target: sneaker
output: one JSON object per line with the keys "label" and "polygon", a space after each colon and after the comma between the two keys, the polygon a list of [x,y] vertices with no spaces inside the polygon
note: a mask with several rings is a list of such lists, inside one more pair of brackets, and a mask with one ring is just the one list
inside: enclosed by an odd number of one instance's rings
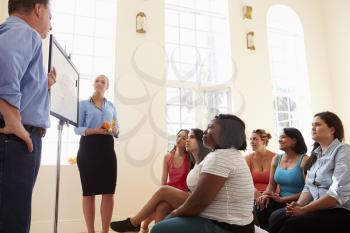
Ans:
{"label": "sneaker", "polygon": [[140,230],[140,225],[138,226],[133,226],[130,220],[130,218],[125,219],[127,220],[117,221],[111,222],[110,226],[112,230],[116,231],[117,232],[130,232],[138,233]]}

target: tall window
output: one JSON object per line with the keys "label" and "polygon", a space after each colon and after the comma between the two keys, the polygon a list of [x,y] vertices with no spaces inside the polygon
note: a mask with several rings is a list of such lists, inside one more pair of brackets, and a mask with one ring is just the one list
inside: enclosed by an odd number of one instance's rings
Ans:
{"label": "tall window", "polygon": [[288,7],[281,5],[275,5],[270,8],[267,15],[268,46],[269,48],[271,77],[273,86],[274,107],[277,131],[279,133],[283,127],[297,127],[302,133],[307,141],[311,141],[310,136],[311,110],[309,89],[307,67],[305,55],[304,34],[301,22],[299,18],[293,10]]}
{"label": "tall window", "polygon": [[212,117],[219,113],[227,113],[231,112],[231,89],[229,81],[232,76],[232,70],[231,53],[228,18],[228,9],[227,0],[166,0],[166,28],[165,32],[166,42],[166,49],[168,58],[169,68],[167,79],[167,128],[169,143],[173,143],[177,132],[182,128],[190,129],[192,127],[204,128]]}
{"label": "tall window", "polygon": [[[110,80],[110,89],[105,93],[108,99],[113,100],[114,93],[113,86],[114,88],[115,60],[116,20],[117,5],[115,0],[53,0],[51,4],[53,29],[52,33],[61,45],[71,57],[80,74],[79,99],[86,99],[90,96],[93,90],[93,80],[99,74],[105,74]],[[56,163],[57,133],[57,119],[51,118],[52,127],[48,131],[44,139],[43,148],[43,155],[42,162],[47,165]],[[66,164],[69,156],[76,156],[78,146],[79,136],[74,135],[74,126],[64,127],[62,138],[62,163]]]}

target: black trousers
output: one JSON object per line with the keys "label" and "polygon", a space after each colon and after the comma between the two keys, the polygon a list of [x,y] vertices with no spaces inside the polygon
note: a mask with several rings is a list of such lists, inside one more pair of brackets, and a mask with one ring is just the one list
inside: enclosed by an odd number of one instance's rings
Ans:
{"label": "black trousers", "polygon": [[270,201],[267,207],[262,210],[259,210],[255,204],[254,207],[254,212],[253,210],[255,220],[257,221],[260,228],[265,229],[269,226],[269,218],[270,216],[273,212],[285,207],[287,205],[284,203],[280,203],[270,199]]}
{"label": "black trousers", "polygon": [[339,208],[334,209],[320,210],[293,217],[287,217],[284,211],[280,211],[280,216],[274,215],[269,228],[267,229],[269,233],[308,233],[312,232],[323,233],[348,233],[350,224],[350,211],[345,209]]}

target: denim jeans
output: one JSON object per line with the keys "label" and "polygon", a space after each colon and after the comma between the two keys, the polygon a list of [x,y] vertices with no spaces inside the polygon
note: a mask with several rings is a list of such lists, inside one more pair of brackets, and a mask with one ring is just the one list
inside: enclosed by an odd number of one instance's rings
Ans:
{"label": "denim jeans", "polygon": [[19,139],[4,134],[0,134],[0,233],[29,233],[31,217],[31,211],[32,193],[39,169],[41,156],[41,148],[42,142],[40,137],[36,135],[31,135],[34,148],[33,152],[29,152],[25,143]]}
{"label": "denim jeans", "polygon": [[[197,216],[195,217],[181,217],[167,218],[160,222],[154,225],[151,230],[151,233],[228,233],[232,232],[221,227],[212,221],[208,219]],[[254,227],[252,223],[251,232],[254,232]],[[241,231],[237,229],[236,233],[245,232],[247,231]]]}

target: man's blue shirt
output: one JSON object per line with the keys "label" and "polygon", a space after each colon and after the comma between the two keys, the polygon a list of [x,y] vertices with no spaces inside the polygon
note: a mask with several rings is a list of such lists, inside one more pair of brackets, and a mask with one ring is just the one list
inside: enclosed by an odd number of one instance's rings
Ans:
{"label": "man's blue shirt", "polygon": [[48,80],[47,73],[44,68],[43,64],[42,43],[40,35],[23,20],[14,16],[10,16],[4,23],[0,25],[0,97],[11,105],[19,109],[22,119],[23,124],[46,128],[50,127],[49,114],[49,103]]}

